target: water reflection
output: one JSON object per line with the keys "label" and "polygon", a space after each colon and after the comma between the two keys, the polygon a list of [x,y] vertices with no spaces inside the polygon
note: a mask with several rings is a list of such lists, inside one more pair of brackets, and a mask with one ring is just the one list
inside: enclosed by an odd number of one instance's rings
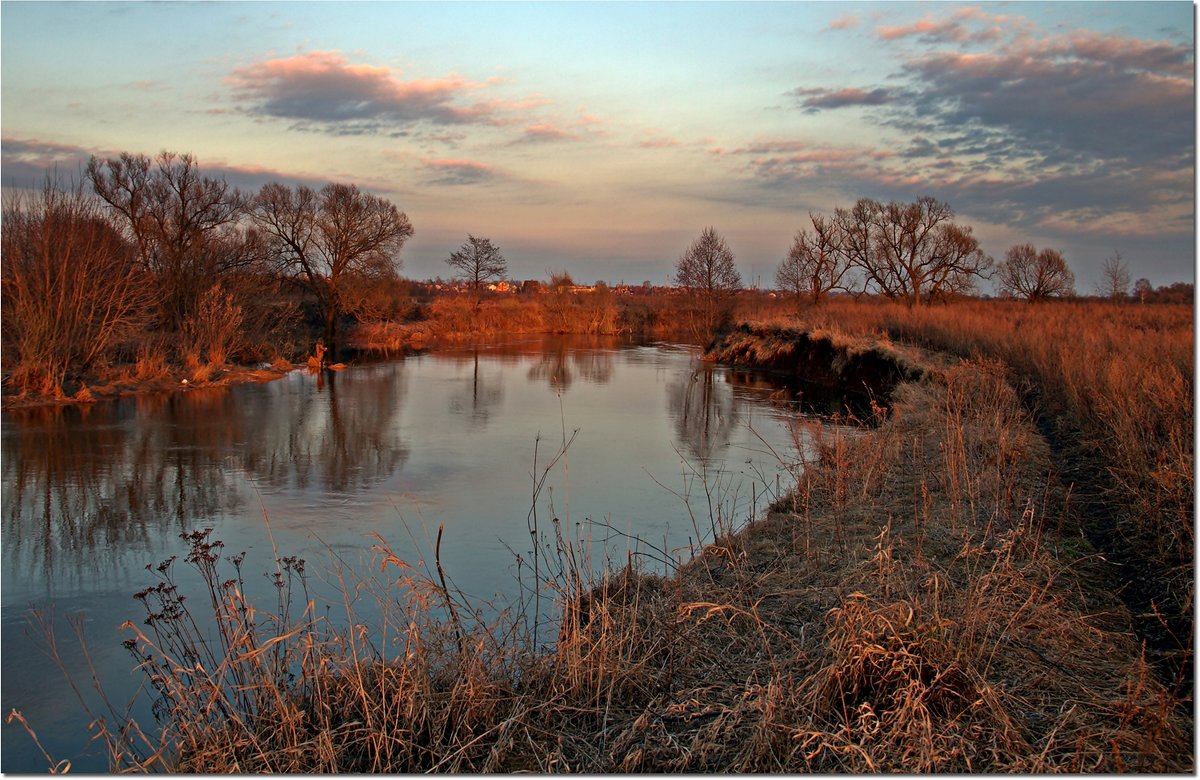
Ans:
{"label": "water reflection", "polygon": [[471,375],[465,387],[454,392],[450,398],[450,408],[453,413],[466,415],[475,426],[484,426],[503,398],[503,377],[500,371],[489,372],[480,368],[480,349],[475,347],[472,351],[471,366]]}
{"label": "water reflection", "polygon": [[[370,533],[378,531],[397,544],[444,523],[446,568],[466,592],[489,598],[513,585],[511,551],[529,547],[530,463],[537,441],[554,442],[559,429],[583,429],[569,456],[570,472],[553,475],[544,493],[562,518],[592,518],[670,549],[685,549],[695,538],[692,521],[674,491],[685,476],[679,456],[758,480],[744,464],[758,434],[775,435],[771,446],[783,452],[791,438],[767,398],[775,387],[728,379],[723,369],[697,361],[694,349],[629,344],[618,340],[552,337],[460,348],[417,358],[354,366],[344,372],[313,375],[300,371],[272,383],[133,398],[86,407],[49,408],[4,415],[1,442],[4,638],[18,637],[4,656],[3,711],[59,700],[64,711],[74,699],[48,662],[19,641],[21,613],[33,601],[89,612],[103,640],[119,646],[115,627],[133,615],[130,594],[146,584],[145,566],[182,551],[178,533],[213,525],[233,554],[249,548],[259,572],[267,568],[277,541],[280,554],[307,556],[317,570],[322,554],[334,549],[352,566],[369,558]],[[24,736],[5,731],[4,770],[44,771]],[[116,699],[127,700],[137,682],[123,653],[116,653],[104,680]],[[86,722],[60,729],[69,750],[87,743]],[[103,764],[75,762],[80,771],[104,770]],[[274,530],[270,539],[261,519],[265,506]]]}
{"label": "water reflection", "polygon": [[406,397],[407,379],[400,364],[386,364],[344,383],[335,373],[325,377],[320,392],[308,392],[285,379],[270,392],[242,393],[236,388],[206,388],[170,395],[148,396],[89,407],[50,407],[10,416],[3,433],[4,535],[3,557],[6,583],[23,580],[76,590],[97,574],[109,575],[131,551],[156,556],[180,532],[224,516],[245,514],[244,474],[262,485],[303,490],[313,487],[340,493],[364,489],[393,477],[409,456],[394,420]]}
{"label": "water reflection", "polygon": [[670,383],[667,390],[668,408],[674,420],[677,442],[693,460],[706,463],[728,446],[731,433],[741,420],[734,402],[733,388],[721,378],[725,374],[717,372],[712,364],[702,363],[689,373]]}
{"label": "water reflection", "polygon": [[[213,414],[214,398],[197,397],[195,404],[180,405],[166,398],[125,401],[96,408],[59,407],[30,410],[4,426],[3,446],[5,582],[46,582],[48,587],[75,590],[98,573],[112,574],[126,551],[158,549],[159,542],[187,525],[195,516],[209,516],[238,507],[238,495],[229,489],[228,474],[205,455],[208,450],[234,434],[220,429],[220,413]],[[159,422],[152,425],[140,424],[145,414]]]}
{"label": "water reflection", "polygon": [[595,384],[606,384],[611,380],[613,372],[613,356],[610,350],[583,347],[577,342],[560,336],[547,338],[528,372],[529,380],[547,382],[552,389],[565,391],[569,389],[577,373],[587,382]]}
{"label": "water reflection", "polygon": [[[278,464],[293,466],[298,486],[307,487],[314,470],[323,489],[338,492],[364,489],[388,479],[403,465],[409,454],[394,423],[407,392],[407,378],[401,362],[375,366],[347,381],[339,374],[329,374],[324,400],[318,396],[307,396],[303,410],[288,421],[291,428],[286,439],[272,442],[269,456],[276,481],[281,475]],[[264,447],[261,457],[267,457],[268,449]]]}

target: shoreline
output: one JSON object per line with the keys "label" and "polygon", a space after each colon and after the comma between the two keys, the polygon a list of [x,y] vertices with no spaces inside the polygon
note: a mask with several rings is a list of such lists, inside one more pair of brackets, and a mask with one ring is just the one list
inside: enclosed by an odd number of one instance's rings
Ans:
{"label": "shoreline", "polygon": [[168,376],[141,380],[117,380],[92,384],[83,381],[74,394],[57,399],[36,396],[6,395],[0,407],[4,412],[15,412],[43,408],[74,406],[88,406],[94,403],[119,400],[123,398],[161,393],[187,392],[192,389],[208,389],[274,381],[283,377],[294,371],[306,368],[304,364],[289,363],[286,368],[278,362],[269,368],[258,368],[250,366],[232,366],[220,369],[216,377],[205,381],[195,381],[183,376],[184,371],[170,372]]}

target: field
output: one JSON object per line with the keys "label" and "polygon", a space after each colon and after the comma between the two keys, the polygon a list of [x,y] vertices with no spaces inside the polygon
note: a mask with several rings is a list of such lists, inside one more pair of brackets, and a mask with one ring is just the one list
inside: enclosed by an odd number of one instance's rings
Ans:
{"label": "field", "polygon": [[[369,632],[337,629],[307,606],[305,561],[279,558],[279,605],[250,605],[241,594],[241,571],[203,532],[192,536],[189,563],[202,571],[209,590],[183,605],[168,568],[142,596],[150,623],[127,625],[128,645],[160,697],[164,737],[116,718],[104,729],[113,768],[216,772],[717,772],[1194,772],[1190,641],[1193,592],[1192,310],[1185,306],[971,301],[923,308],[836,300],[796,318],[758,308],[758,320],[730,334],[750,363],[767,363],[803,335],[835,345],[833,369],[869,351],[906,368],[907,379],[880,393],[873,415],[851,434],[821,434],[815,456],[794,466],[792,491],[744,529],[713,523],[716,537],[702,555],[676,570],[648,575],[632,560],[597,576],[585,543],[556,526],[534,528],[540,553],[523,568],[525,598],[496,620],[448,586],[436,547],[423,566],[400,560],[381,537],[376,549],[386,582],[374,591],[386,618]],[[198,640],[189,609],[209,603],[221,628],[215,648]],[[554,600],[554,620],[542,620],[538,601]]]}

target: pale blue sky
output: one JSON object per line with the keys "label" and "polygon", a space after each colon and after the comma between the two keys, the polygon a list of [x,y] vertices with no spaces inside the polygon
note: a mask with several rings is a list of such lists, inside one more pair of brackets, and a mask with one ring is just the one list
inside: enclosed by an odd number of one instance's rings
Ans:
{"label": "pale blue sky", "polygon": [[665,281],[686,243],[710,223],[729,238],[746,280],[770,284],[776,266],[810,210],[829,212],[862,196],[906,200],[928,194],[950,203],[997,259],[1015,242],[1063,249],[1085,292],[1097,280],[1104,257],[1118,249],[1137,275],[1159,284],[1193,279],[1195,134],[1192,3],[554,3],[10,2],[0,3],[0,120],[3,185],[24,187],[49,165],[72,171],[91,153],[192,151],[205,170],[252,189],[267,181],[351,181],[394,200],[413,220],[417,233],[405,250],[405,274],[422,279],[447,272],[443,261],[470,233],[489,236],[504,249],[515,277],[536,278],[561,268],[582,280]]}

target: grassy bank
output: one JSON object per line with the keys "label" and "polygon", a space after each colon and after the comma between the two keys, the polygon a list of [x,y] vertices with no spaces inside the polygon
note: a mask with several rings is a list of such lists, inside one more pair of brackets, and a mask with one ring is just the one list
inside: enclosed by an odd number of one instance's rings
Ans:
{"label": "grassy bank", "polygon": [[[192,535],[189,563],[201,570],[209,592],[182,604],[170,564],[158,569],[159,581],[142,593],[148,622],[127,625],[128,646],[160,697],[162,740],[117,719],[106,732],[114,768],[248,772],[704,772],[727,771],[854,772],[1192,772],[1192,718],[1149,671],[1129,618],[1080,526],[1069,491],[1057,480],[1051,454],[999,360],[978,358],[925,367],[920,381],[899,383],[879,424],[845,434],[811,429],[818,445],[795,471],[795,489],[765,516],[733,534],[726,528],[695,561],[656,575],[640,572],[635,558],[606,576],[594,574],[586,544],[557,526],[537,529],[539,555],[519,566],[527,600],[493,620],[449,586],[436,546],[422,564],[400,559],[379,539],[381,624],[359,628],[348,605],[339,630],[309,600],[304,562],[282,557],[277,563],[278,605],[250,605],[242,595],[241,558],[230,558],[203,533]],[[216,614],[216,642],[201,642],[189,611],[202,602]],[[554,599],[555,619],[547,626],[533,598]],[[347,582],[346,593],[365,598],[371,591]]]}
{"label": "grassy bank", "polygon": [[1189,688],[1195,588],[1194,565],[1194,312],[1190,305],[1144,305],[1097,302],[1057,302],[1038,305],[998,301],[966,301],[941,306],[912,308],[882,303],[864,304],[842,301],[808,312],[802,317],[762,321],[761,327],[785,326],[835,334],[839,338],[888,345],[916,345],[961,357],[982,356],[1001,362],[1007,375],[1054,444],[1062,480],[1071,485],[1084,528],[1109,558],[1130,574],[1119,586],[1138,617],[1141,633],[1153,639],[1151,653],[1168,664]]}

